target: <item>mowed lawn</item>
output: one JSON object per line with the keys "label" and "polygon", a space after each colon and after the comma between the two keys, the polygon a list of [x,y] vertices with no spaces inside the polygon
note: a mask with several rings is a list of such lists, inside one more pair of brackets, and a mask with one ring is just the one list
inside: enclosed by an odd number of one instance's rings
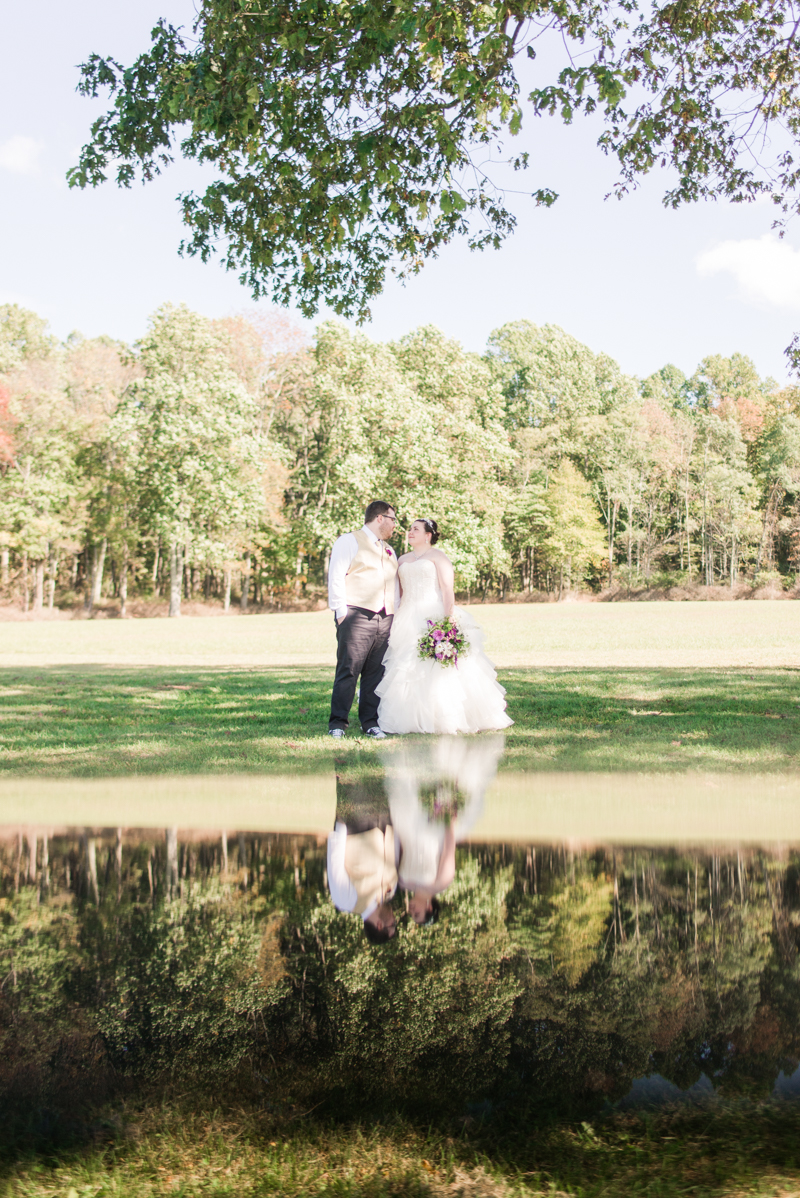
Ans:
{"label": "mowed lawn", "polygon": [[[335,746],[325,734],[332,672],[332,631],[329,613],[168,620],[23,622],[0,625],[0,775],[101,776],[120,774],[314,771],[328,768],[334,752],[376,748],[353,731]],[[507,734],[506,767],[531,770],[780,771],[800,768],[800,606],[790,602],[581,604],[473,607],[486,632],[488,650],[499,666],[514,724]]]}
{"label": "mowed lawn", "polygon": [[[474,605],[469,610],[485,630],[487,649],[497,666],[682,668],[744,666],[800,667],[800,603],[789,601],[624,603],[500,604]],[[126,620],[113,619],[0,622],[0,667],[58,665],[242,667],[285,666],[332,666],[335,659],[335,631],[330,611],[265,615]]]}

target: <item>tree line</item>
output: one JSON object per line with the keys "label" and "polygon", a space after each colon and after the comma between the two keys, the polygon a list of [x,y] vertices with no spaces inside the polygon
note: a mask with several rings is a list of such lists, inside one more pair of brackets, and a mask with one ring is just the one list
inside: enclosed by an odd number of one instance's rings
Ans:
{"label": "tree line", "polygon": [[625,374],[609,355],[595,353],[558,327],[515,320],[492,333],[484,354],[470,353],[429,325],[383,345],[332,321],[320,325],[311,341],[280,314],[210,319],[168,304],[154,313],[143,338],[133,347],[107,338],[55,340],[40,317],[15,305],[0,306],[0,590],[26,610],[115,599],[124,615],[129,597],[165,599],[176,616],[184,598],[282,606],[318,598],[335,537],[360,523],[367,500],[383,496],[396,505],[402,528],[419,514],[437,518],[463,594],[480,597],[679,585],[794,585],[800,566],[800,390],[763,379],[745,355],[707,356],[690,378],[670,364],[641,380]]}

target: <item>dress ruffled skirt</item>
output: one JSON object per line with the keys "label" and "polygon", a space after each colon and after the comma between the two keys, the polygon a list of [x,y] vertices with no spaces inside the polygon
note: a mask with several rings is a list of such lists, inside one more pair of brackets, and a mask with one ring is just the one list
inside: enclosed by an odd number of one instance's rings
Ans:
{"label": "dress ruffled skirt", "polygon": [[505,690],[498,682],[494,668],[483,651],[483,632],[465,609],[455,607],[453,617],[467,637],[470,646],[469,653],[459,658],[457,666],[444,666],[437,662],[419,658],[418,641],[427,629],[427,620],[442,620],[444,613],[441,601],[433,599],[426,603],[402,604],[394,619],[388,649],[384,658],[385,674],[375,691],[380,701],[378,717],[380,727],[387,733],[400,734],[423,733],[441,735],[504,729],[514,723],[506,713]]}

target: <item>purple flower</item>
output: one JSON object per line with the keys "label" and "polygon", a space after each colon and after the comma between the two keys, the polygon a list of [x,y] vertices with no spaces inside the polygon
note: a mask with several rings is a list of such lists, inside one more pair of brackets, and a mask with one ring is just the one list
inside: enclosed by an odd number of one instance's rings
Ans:
{"label": "purple flower", "polygon": [[433,638],[435,642],[440,642],[444,638],[445,634],[439,629],[435,629],[433,633]]}

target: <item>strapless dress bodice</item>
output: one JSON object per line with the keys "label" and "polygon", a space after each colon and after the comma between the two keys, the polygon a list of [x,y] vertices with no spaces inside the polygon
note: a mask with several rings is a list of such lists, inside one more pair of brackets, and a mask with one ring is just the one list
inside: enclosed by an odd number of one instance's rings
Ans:
{"label": "strapless dress bodice", "polygon": [[425,603],[441,601],[442,596],[438,581],[438,576],[434,562],[426,558],[410,559],[399,566],[400,578],[403,590],[403,603]]}

